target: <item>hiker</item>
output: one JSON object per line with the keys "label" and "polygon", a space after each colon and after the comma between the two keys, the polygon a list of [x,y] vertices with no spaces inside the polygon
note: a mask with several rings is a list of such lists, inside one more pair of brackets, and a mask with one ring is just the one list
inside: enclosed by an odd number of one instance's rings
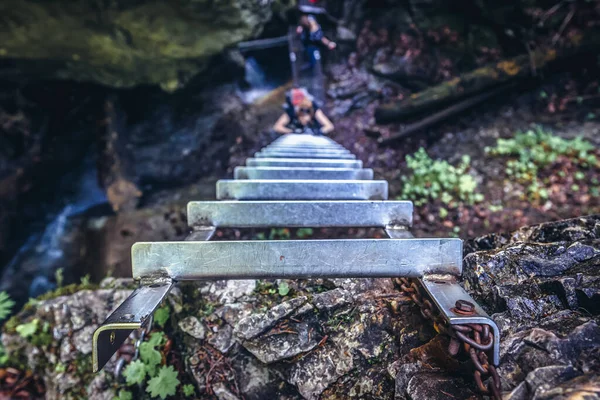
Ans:
{"label": "hiker", "polygon": [[320,57],[319,52],[319,46],[322,45],[326,46],[330,50],[336,49],[336,43],[325,37],[321,27],[313,15],[307,14],[302,14],[300,18],[299,24],[296,29],[296,33],[301,36],[301,40],[309,59],[311,67],[315,65],[317,61]]}
{"label": "hiker", "polygon": [[305,89],[299,88],[295,88],[288,93],[284,107],[285,111],[277,121],[272,129],[279,134],[298,133],[302,133],[318,135],[328,134],[334,130],[333,124],[320,108],[318,104],[308,93]]}

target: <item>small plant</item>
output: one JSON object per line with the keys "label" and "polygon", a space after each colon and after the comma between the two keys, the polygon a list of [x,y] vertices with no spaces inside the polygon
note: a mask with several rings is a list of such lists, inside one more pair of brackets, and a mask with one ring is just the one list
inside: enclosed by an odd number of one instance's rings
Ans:
{"label": "small plant", "polygon": [[170,317],[170,308],[168,304],[164,304],[164,305],[158,308],[155,312],[153,318],[156,323],[157,324],[162,328],[163,328]]}
{"label": "small plant", "polygon": [[290,290],[288,283],[284,281],[282,281],[278,286],[278,292],[280,296],[285,296],[289,294]]}
{"label": "small plant", "polygon": [[23,324],[19,325],[16,327],[16,331],[21,337],[26,339],[31,337],[37,332],[39,325],[39,321],[38,319],[34,319],[28,323]]}
{"label": "small plant", "polygon": [[195,388],[194,386],[190,384],[187,384],[183,386],[183,392],[186,397],[188,397],[193,396],[195,392]]}
{"label": "small plant", "polygon": [[[527,186],[528,197],[532,200],[543,200],[548,198],[549,194],[540,176],[541,170],[552,165],[562,158],[566,158],[572,163],[581,168],[597,167],[599,165],[597,157],[594,153],[595,149],[593,145],[580,137],[573,139],[565,139],[544,131],[540,126],[535,129],[524,132],[517,132],[513,138],[507,139],[498,139],[496,146],[491,148],[486,148],[487,153],[494,156],[502,156],[510,158],[506,161],[506,174],[511,178]],[[579,180],[585,179],[585,173],[580,170],[574,173],[574,179]],[[564,171],[558,171],[557,176],[565,177]]]}
{"label": "small plant", "polygon": [[7,318],[11,313],[13,307],[15,303],[5,291],[1,291],[3,292],[0,292],[0,320],[3,320]]}
{"label": "small plant", "polygon": [[404,184],[402,192],[402,198],[414,201],[415,205],[420,206],[431,200],[439,199],[444,203],[449,205],[454,202],[464,202],[470,204],[482,201],[484,196],[476,192],[477,184],[473,177],[467,173],[470,165],[470,159],[469,155],[463,155],[461,162],[455,167],[446,161],[432,159],[422,147],[415,154],[406,156],[407,165],[412,171],[411,175],[402,177]]}
{"label": "small plant", "polygon": [[160,397],[161,399],[165,399],[169,396],[174,395],[180,382],[177,377],[178,374],[172,366],[162,366],[159,371],[158,374],[149,381],[146,390],[153,397]]}
{"label": "small plant", "polygon": [[[141,359],[131,362],[122,373],[128,386],[142,385],[147,381],[146,391],[153,397],[160,397],[162,400],[171,395],[174,395],[180,382],[177,377],[178,373],[172,366],[161,365],[163,357],[159,349],[166,344],[167,340],[166,336],[161,332],[154,332],[150,336],[148,341],[141,343],[139,354]],[[121,397],[122,390],[119,395]]]}

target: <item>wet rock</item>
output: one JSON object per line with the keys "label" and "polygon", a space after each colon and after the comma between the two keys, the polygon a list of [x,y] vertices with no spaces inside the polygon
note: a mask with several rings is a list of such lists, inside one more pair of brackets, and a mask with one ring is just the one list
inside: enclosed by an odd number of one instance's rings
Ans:
{"label": "wet rock", "polygon": [[239,398],[232,393],[231,392],[223,383],[216,383],[212,388],[216,397],[220,400],[240,400]]}

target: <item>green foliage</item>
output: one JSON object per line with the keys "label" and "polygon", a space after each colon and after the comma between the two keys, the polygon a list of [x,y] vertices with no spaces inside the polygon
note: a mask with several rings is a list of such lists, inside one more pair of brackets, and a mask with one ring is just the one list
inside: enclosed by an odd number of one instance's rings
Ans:
{"label": "green foliage", "polygon": [[311,237],[313,234],[313,229],[311,228],[299,228],[296,233],[297,237],[301,239],[308,237]]}
{"label": "green foliage", "polygon": [[145,380],[147,373],[146,365],[140,360],[136,360],[127,365],[127,366],[123,371],[123,376],[125,377],[127,385],[133,385],[142,384]]}
{"label": "green foliage", "polygon": [[285,296],[289,294],[290,290],[288,283],[284,281],[282,281],[278,286],[278,292],[280,296]]}
{"label": "green foliage", "polygon": [[163,328],[170,317],[170,308],[167,304],[162,305],[164,306],[158,308],[155,312],[153,317],[155,322],[162,328]]}
{"label": "green foliage", "polygon": [[[572,139],[565,139],[554,135],[539,128],[525,132],[517,132],[513,138],[507,139],[498,139],[496,146],[492,148],[486,148],[486,152],[490,155],[508,157],[505,171],[510,178],[526,185],[529,198],[533,200],[538,199],[545,200],[548,196],[548,192],[539,176],[542,169],[550,166],[558,161],[560,157],[566,157],[573,163],[582,168],[594,167],[599,165],[597,157],[594,153],[595,149],[591,143],[579,137]],[[575,179],[580,180],[585,179],[584,171],[577,171],[574,175]],[[564,177],[564,172],[559,170],[558,175]]]}
{"label": "green foliage", "polygon": [[164,366],[159,369],[158,375],[149,380],[146,390],[153,397],[160,397],[161,399],[165,399],[169,396],[174,395],[180,382],[177,377],[178,374],[172,366]]}
{"label": "green foliage", "polygon": [[188,397],[193,396],[195,392],[195,388],[194,386],[190,384],[187,384],[183,386],[183,392],[186,397]]}
{"label": "green foliage", "polygon": [[269,235],[269,240],[286,240],[290,239],[290,230],[287,228],[272,228]]}
{"label": "green foliage", "polygon": [[15,303],[5,291],[1,291],[3,292],[0,292],[0,320],[3,320],[7,318],[10,314]]}
{"label": "green foliage", "polygon": [[63,268],[58,268],[55,272],[55,278],[56,284],[58,288],[62,287],[64,282],[64,272]]}
{"label": "green foliage", "polygon": [[133,400],[133,396],[131,392],[124,390],[122,390],[120,391],[118,396],[113,399],[115,400]]}
{"label": "green foliage", "polygon": [[89,286],[91,283],[90,276],[89,274],[85,274],[80,280],[81,285],[85,286]]}
{"label": "green foliage", "polygon": [[29,338],[33,336],[37,331],[39,326],[39,320],[34,318],[31,322],[19,325],[16,328],[16,332],[23,338]]}
{"label": "green foliage", "polygon": [[151,345],[156,347],[157,346],[161,346],[167,343],[167,339],[166,335],[162,332],[153,332],[150,336],[148,342]]}
{"label": "green foliage", "polygon": [[162,361],[162,357],[160,351],[156,350],[155,346],[148,342],[144,342],[140,344],[139,352],[142,362],[146,365],[146,369],[149,375],[153,375],[156,368]]}
{"label": "green foliage", "polygon": [[450,205],[454,202],[463,202],[472,204],[483,200],[483,196],[476,192],[477,184],[474,178],[467,173],[470,163],[469,155],[464,155],[460,163],[456,166],[451,165],[447,161],[431,159],[424,149],[420,148],[415,154],[406,156],[407,165],[412,171],[411,175],[402,177],[403,183],[402,198],[412,200],[418,207],[431,200],[439,199],[444,203]]}
{"label": "green foliage", "polygon": [[0,366],[5,366],[9,359],[9,356],[4,346],[0,343]]}

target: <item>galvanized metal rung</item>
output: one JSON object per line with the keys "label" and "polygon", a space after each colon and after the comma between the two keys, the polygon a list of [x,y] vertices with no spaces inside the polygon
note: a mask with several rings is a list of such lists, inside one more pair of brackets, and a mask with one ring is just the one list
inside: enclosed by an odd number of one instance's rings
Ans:
{"label": "galvanized metal rung", "polygon": [[252,167],[266,166],[277,167],[305,167],[326,168],[330,167],[337,168],[362,168],[363,164],[361,160],[340,160],[322,159],[288,158],[250,158],[246,160],[246,165]]}
{"label": "galvanized metal rung", "polygon": [[259,158],[297,158],[320,159],[357,159],[353,154],[339,154],[335,155],[331,154],[310,154],[310,155],[302,153],[284,152],[278,152],[275,151],[271,152],[259,152],[255,153],[254,157]]}
{"label": "galvanized metal rung", "polygon": [[155,276],[169,277],[174,280],[226,279],[259,279],[276,277],[305,279],[320,277],[421,277],[426,274],[448,274],[460,276],[462,271],[462,241],[458,239],[345,239],[339,240],[239,241],[215,242],[173,242],[135,243],[132,249],[132,269],[134,279]]}
{"label": "galvanized metal rung", "polygon": [[285,152],[302,153],[309,154],[313,153],[334,154],[352,154],[348,150],[344,149],[319,148],[308,148],[286,147],[265,147],[260,150],[265,153],[272,152]]}
{"label": "galvanized metal rung", "polygon": [[219,180],[217,184],[217,199],[222,200],[347,200],[388,200],[388,181],[334,180]]}
{"label": "galvanized metal rung", "polygon": [[382,228],[400,226],[407,227],[412,225],[413,203],[408,201],[207,201],[205,202],[190,202],[187,207],[188,223],[191,227],[205,226],[240,228],[273,227],[377,227]]}
{"label": "galvanized metal rung", "polygon": [[373,180],[373,169],[333,168],[287,167],[236,167],[234,170],[234,179],[268,179],[283,180],[287,179],[298,180],[314,179],[321,180]]}

